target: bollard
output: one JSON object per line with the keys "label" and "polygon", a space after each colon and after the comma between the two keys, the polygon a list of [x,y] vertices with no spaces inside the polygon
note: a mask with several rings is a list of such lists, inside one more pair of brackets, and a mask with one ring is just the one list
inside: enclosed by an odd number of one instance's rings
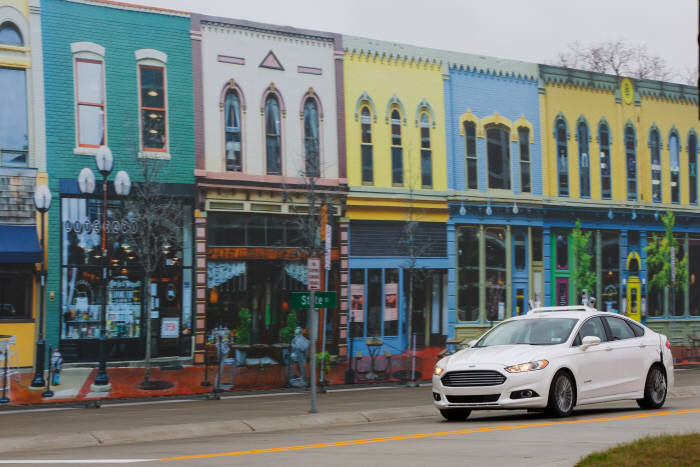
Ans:
{"label": "bollard", "polygon": [[6,396],[8,383],[7,379],[8,369],[8,348],[6,348],[5,351],[4,369],[3,376],[3,385],[2,396],[0,399],[0,403],[4,404],[10,402],[10,399]]}
{"label": "bollard", "polygon": [[[54,393],[51,389],[52,370],[52,366],[53,365],[49,364],[48,373],[48,378],[46,379],[47,387],[46,385],[46,390],[42,393],[42,397],[44,398],[53,397]],[[49,358],[48,360],[50,363],[50,358],[53,352],[52,350],[52,346],[50,345],[48,350],[48,354]]]}

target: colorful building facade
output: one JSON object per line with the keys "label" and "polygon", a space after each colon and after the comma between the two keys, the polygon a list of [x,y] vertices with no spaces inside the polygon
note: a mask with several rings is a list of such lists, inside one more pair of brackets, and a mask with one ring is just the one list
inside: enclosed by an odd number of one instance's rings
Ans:
{"label": "colorful building facade", "polygon": [[[46,107],[47,152],[49,184],[54,200],[49,215],[51,240],[49,252],[47,334],[49,343],[59,346],[66,361],[96,361],[103,317],[106,324],[107,360],[138,360],[145,357],[145,312],[152,318],[153,356],[191,358],[193,319],[193,262],[191,225],[194,178],[194,135],[189,18],[187,13],[107,2],[45,0],[42,4],[42,23],[47,101]],[[173,220],[182,226],[183,247],[178,251],[170,251],[150,284],[144,284],[141,264],[122,234],[133,226],[119,215],[120,200],[114,190],[112,174],[105,187],[98,172],[95,192],[82,194],[76,178],[83,167],[96,171],[95,158],[100,146],[109,146],[114,157],[114,171],[127,170],[134,184],[144,182],[144,165],[159,166],[159,176],[145,181],[162,186],[162,194],[184,200],[182,218]],[[102,255],[101,240],[102,194],[107,189],[106,259]],[[146,311],[142,305],[146,292],[153,296],[153,309]],[[106,261],[109,265],[106,285],[102,281],[102,269]]]}
{"label": "colorful building facade", "polygon": [[46,171],[41,23],[39,1],[11,0],[0,5],[0,322],[1,348],[9,348],[8,361],[11,366],[31,366],[35,358],[35,342],[39,337],[39,326],[42,322],[39,297],[43,246],[40,241],[47,236],[41,232],[41,219],[35,208],[32,197],[37,184],[46,184]]}
{"label": "colorful building facade", "polygon": [[[338,35],[221,18],[192,15],[195,96],[196,112],[197,167],[196,260],[197,362],[203,362],[207,337],[216,327],[235,331],[237,345],[252,345],[257,353],[250,358],[269,358],[281,362],[280,345],[287,345],[294,334],[294,323],[308,329],[313,325],[308,310],[291,308],[291,292],[308,290],[306,261],[318,230],[318,240],[323,243],[330,227],[329,260],[323,285],[332,291],[337,287],[339,259],[337,226],[346,184],[343,113],[341,41]],[[328,310],[326,324],[330,350],[336,354],[338,320],[334,310]],[[326,206],[321,213],[315,210],[322,205]]]}
{"label": "colorful building facade", "polygon": [[542,227],[541,203],[542,199],[541,156],[537,66],[532,64],[464,54],[446,54],[444,59],[449,62],[449,73],[444,79],[450,217],[447,223],[450,266],[450,334],[466,340],[476,337],[495,322],[527,312],[530,298],[543,303],[545,266],[541,249]]}
{"label": "colorful building facade", "polygon": [[[346,338],[351,355],[368,355],[367,339],[371,338],[378,349],[395,355],[405,351],[414,335],[418,346],[442,345],[447,337],[448,308],[447,205],[447,178],[445,148],[445,112],[443,90],[443,64],[434,50],[343,35],[345,79],[344,83],[349,191],[346,210],[346,221],[341,227],[341,250],[346,247],[349,255],[348,269],[341,269],[341,338]],[[408,318],[409,301],[414,312]]]}
{"label": "colorful building facade", "polygon": [[[700,265],[700,212],[698,208],[697,147],[698,89],[684,85],[626,78],[541,65],[540,70],[540,100],[543,152],[544,226],[545,262],[550,273],[546,278],[546,303],[557,304],[577,301],[572,274],[571,230],[575,221],[580,218],[582,229],[591,232],[596,288],[593,292],[601,309],[629,315],[670,336],[673,346],[688,345],[700,329],[698,269]],[[689,267],[687,287],[677,289],[673,297],[663,296],[670,292],[647,287],[651,272],[647,267],[645,247],[664,230],[659,218],[670,211],[676,218],[674,233],[679,243],[678,259],[687,254]]]}

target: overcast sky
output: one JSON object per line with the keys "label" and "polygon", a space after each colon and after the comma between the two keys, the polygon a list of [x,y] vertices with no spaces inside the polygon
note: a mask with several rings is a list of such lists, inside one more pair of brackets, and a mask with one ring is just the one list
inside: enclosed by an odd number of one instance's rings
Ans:
{"label": "overcast sky", "polygon": [[577,40],[586,44],[623,37],[636,44],[645,43],[651,53],[663,56],[674,70],[678,71],[697,66],[698,0],[692,0],[377,0],[178,0],[125,0],[135,3],[235,18],[348,34],[429,47],[543,63],[552,62],[568,42]]}

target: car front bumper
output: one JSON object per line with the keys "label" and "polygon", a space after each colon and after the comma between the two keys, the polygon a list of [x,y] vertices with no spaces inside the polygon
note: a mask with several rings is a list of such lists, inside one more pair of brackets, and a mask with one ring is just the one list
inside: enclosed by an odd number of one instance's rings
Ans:
{"label": "car front bumper", "polygon": [[[435,406],[439,409],[459,408],[482,409],[510,409],[543,408],[547,406],[550,384],[553,375],[550,368],[520,373],[508,373],[500,366],[481,366],[473,370],[490,370],[497,371],[507,378],[502,384],[490,386],[447,386],[443,384],[442,378],[452,370],[448,370],[440,376],[433,375],[432,380],[433,397]],[[534,396],[516,398],[519,392],[528,390],[535,392]]]}

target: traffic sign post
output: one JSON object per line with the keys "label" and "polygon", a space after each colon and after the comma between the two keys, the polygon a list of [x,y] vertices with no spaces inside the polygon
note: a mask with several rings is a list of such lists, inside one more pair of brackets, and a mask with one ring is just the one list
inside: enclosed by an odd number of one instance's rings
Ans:
{"label": "traffic sign post", "polygon": [[312,320],[311,331],[311,338],[310,347],[311,351],[309,356],[311,360],[310,363],[311,377],[310,381],[311,403],[310,413],[317,413],[316,402],[316,351],[317,319],[315,301],[315,292],[321,290],[321,262],[320,258],[307,258],[307,278],[309,294],[309,301]]}

